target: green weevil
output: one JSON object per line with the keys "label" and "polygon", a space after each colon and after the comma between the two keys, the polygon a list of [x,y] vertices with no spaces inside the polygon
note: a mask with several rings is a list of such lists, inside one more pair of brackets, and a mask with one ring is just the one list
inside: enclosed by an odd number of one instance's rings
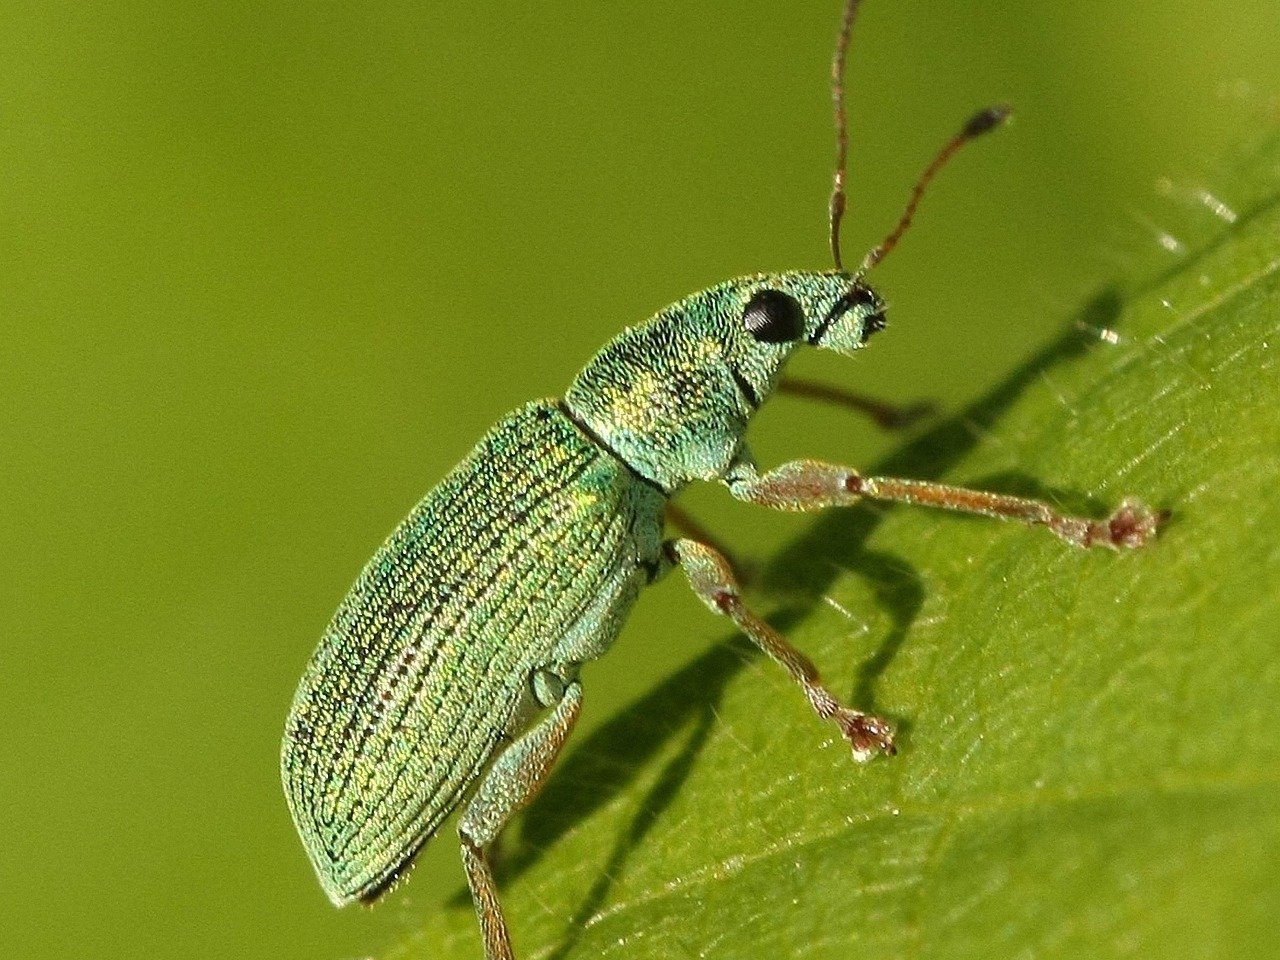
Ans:
{"label": "green weevil", "polygon": [[720,481],[738,500],[781,510],[808,511],[873,499],[920,504],[1043,525],[1072,546],[1138,547],[1153,536],[1158,517],[1137,500],[1127,500],[1105,521],[1062,515],[1043,502],[919,481],[863,475],[849,467],[801,459],[761,473],[743,439],[754,413],[779,388],[786,360],[802,344],[853,355],[884,323],[885,307],[864,276],[901,238],[930,179],[963,144],[1002,123],[1006,109],[983,109],[952,138],[920,177],[897,227],[850,273],[842,266],[839,241],[847,150],[843,73],[858,0],[845,0],[832,69],[837,158],[828,220],[835,269],[745,276],[691,295],[614,338],[583,368],[562,399],[537,400],[504,417],[412,511],[369,562],[338,609],[300,683],[286,724],[281,757],[283,784],[292,815],[324,890],[336,905],[371,901],[391,887],[446,818],[466,801],[458,827],[465,869],[488,960],[512,960],[512,948],[486,851],[509,819],[535,796],[572,729],[582,704],[581,666],[609,650],[641,589],[677,566],[711,611],[724,615],[795,679],[820,718],[836,723],[859,760],[894,749],[890,724],[838,702],[809,660],[746,606],[728,559],[711,544],[689,537],[663,538],[670,499],[692,481]]}

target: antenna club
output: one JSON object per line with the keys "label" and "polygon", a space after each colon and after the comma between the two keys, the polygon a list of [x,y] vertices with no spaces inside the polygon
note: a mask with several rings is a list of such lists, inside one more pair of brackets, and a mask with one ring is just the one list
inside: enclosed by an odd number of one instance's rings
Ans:
{"label": "antenna club", "polygon": [[1011,114],[1011,109],[1003,104],[988,107],[972,116],[957,134],[946,143],[925,169],[912,189],[910,197],[898,224],[891,233],[865,256],[859,271],[861,275],[882,261],[897,245],[912,223],[918,206],[928,186],[934,178],[961,149],[972,140],[994,129],[1006,121]]}
{"label": "antenna club", "polygon": [[996,104],[988,107],[974,114],[967,122],[962,129],[962,136],[966,139],[972,139],[983,135],[1004,124],[1012,114],[1012,107],[1007,104]]}

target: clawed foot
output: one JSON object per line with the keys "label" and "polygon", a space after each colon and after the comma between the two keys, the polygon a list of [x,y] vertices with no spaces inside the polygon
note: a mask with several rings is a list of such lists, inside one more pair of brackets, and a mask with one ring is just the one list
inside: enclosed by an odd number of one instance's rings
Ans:
{"label": "clawed foot", "polygon": [[1065,541],[1079,547],[1101,547],[1115,550],[1140,548],[1154,538],[1160,525],[1168,519],[1168,511],[1155,511],[1136,498],[1126,498],[1108,518],[1100,521],[1074,517],[1054,516],[1048,522],[1052,530]]}
{"label": "clawed foot", "polygon": [[878,717],[843,708],[835,718],[845,738],[852,747],[855,760],[865,762],[879,752],[890,756],[896,753],[893,728],[888,722]]}
{"label": "clawed foot", "polygon": [[1161,523],[1168,519],[1168,511],[1154,511],[1136,498],[1126,498],[1106,521],[1090,523],[1084,546],[1102,546],[1117,550],[1122,548],[1135,549],[1143,546],[1155,536]]}

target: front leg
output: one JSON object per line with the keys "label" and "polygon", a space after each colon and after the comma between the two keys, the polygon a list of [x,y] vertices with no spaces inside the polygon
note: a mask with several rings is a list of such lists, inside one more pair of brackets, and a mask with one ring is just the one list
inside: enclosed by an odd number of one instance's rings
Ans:
{"label": "front leg", "polygon": [[1105,521],[1062,514],[1043,501],[964,488],[927,481],[861,475],[851,468],[813,460],[790,461],[761,476],[749,462],[737,465],[726,481],[734,498],[780,510],[807,511],[854,504],[864,498],[936,507],[966,513],[1013,520],[1030,526],[1043,525],[1066,543],[1079,547],[1138,548],[1153,538],[1162,517],[1136,499],[1126,498]]}
{"label": "front leg", "polygon": [[581,684],[575,680],[563,688],[563,693],[554,710],[502,752],[489,771],[464,812],[458,828],[462,846],[462,856],[484,943],[486,960],[513,960],[512,947],[486,850],[513,815],[531,800],[543,783],[578,718],[582,700]]}
{"label": "front leg", "polygon": [[742,600],[739,587],[726,559],[709,546],[690,539],[676,539],[665,545],[668,558],[682,568],[693,590],[713,612],[727,616],[764,652],[783,667],[800,685],[820,718],[835,722],[851,745],[856,759],[864,761],[878,751],[893,754],[893,730],[886,720],[843,706],[822,683],[814,665],[766,622],[749,609]]}

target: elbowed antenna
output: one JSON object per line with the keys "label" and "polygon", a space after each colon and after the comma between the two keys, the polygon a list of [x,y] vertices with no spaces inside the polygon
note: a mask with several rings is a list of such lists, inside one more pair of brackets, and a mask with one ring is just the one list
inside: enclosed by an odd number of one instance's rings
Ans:
{"label": "elbowed antenna", "polygon": [[836,152],[832,191],[829,205],[830,245],[836,270],[843,273],[840,239],[841,224],[846,205],[845,183],[848,147],[848,126],[845,102],[844,80],[847,57],[855,19],[861,0],[846,0],[831,66],[832,90],[836,136]]}
{"label": "elbowed antenna", "polygon": [[[841,226],[846,207],[846,177],[848,150],[848,118],[845,100],[845,77],[847,60],[854,24],[862,0],[846,0],[841,20],[831,67],[832,93],[836,139],[835,166],[829,206],[830,243],[835,269],[844,272],[841,249]],[[879,263],[897,244],[910,226],[926,188],[937,174],[965,144],[999,126],[1010,116],[1011,110],[1008,105],[995,105],[979,111],[964,126],[938,153],[916,182],[906,207],[896,227],[864,257],[858,271],[859,277]]]}
{"label": "elbowed antenna", "polygon": [[957,134],[948,141],[928,165],[915,184],[905,209],[896,227],[875,247],[866,254],[858,271],[858,275],[863,275],[886,257],[896,246],[911,224],[921,199],[928,185],[938,173],[964,145],[1003,124],[1011,114],[1011,107],[1002,104],[988,107],[973,115]]}

